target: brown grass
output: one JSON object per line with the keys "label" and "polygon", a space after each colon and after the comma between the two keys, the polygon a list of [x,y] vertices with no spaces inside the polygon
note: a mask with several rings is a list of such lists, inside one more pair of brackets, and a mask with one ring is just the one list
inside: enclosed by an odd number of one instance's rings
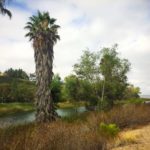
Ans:
{"label": "brown grass", "polygon": [[150,122],[150,116],[149,118],[150,110],[150,106],[142,105],[131,105],[127,106],[123,106],[115,108],[108,112],[103,113],[97,112],[93,112],[89,113],[86,117],[86,121],[76,121],[72,123],[68,123],[64,121],[59,120],[50,124],[33,124],[18,126],[0,130],[0,150],[105,150],[111,141],[105,137],[102,136],[98,129],[101,122],[109,123],[113,123],[117,124],[121,128],[130,127],[134,127],[137,125],[141,125]]}
{"label": "brown grass", "polygon": [[116,146],[111,150],[149,150],[150,148],[150,123],[149,125],[143,126],[133,130],[129,129],[120,133],[119,138],[116,143]]}
{"label": "brown grass", "polygon": [[0,141],[0,145],[2,150],[78,150],[82,149],[91,150],[91,149],[95,150],[99,149],[100,150],[105,146],[105,142],[97,132],[94,132],[89,130],[82,126],[82,124],[74,124],[74,125],[67,123],[59,121],[50,124],[46,124],[36,125],[35,124],[23,126],[19,126],[14,129],[14,128],[1,131]]}

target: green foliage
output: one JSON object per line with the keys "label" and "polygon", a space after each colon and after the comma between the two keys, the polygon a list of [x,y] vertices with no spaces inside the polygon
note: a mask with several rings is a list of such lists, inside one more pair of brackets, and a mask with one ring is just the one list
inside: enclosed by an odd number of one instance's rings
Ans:
{"label": "green foliage", "polygon": [[145,101],[143,99],[135,98],[133,99],[131,99],[127,100],[127,103],[132,104],[141,104]]}
{"label": "green foliage", "polygon": [[97,98],[95,94],[95,89],[94,84],[85,79],[80,79],[76,76],[74,75],[70,75],[65,78],[63,93],[65,97],[65,99],[75,102],[78,101],[86,101],[90,103],[90,105],[96,105],[97,103]]}
{"label": "green foliage", "polygon": [[119,127],[118,128],[116,124],[106,124],[102,122],[101,124],[100,122],[99,129],[100,133],[107,137],[111,137],[112,138],[116,137],[120,130]]}
{"label": "green foliage", "polygon": [[101,52],[101,58],[100,69],[101,73],[103,76],[105,81],[105,85],[104,94],[106,98],[110,100],[110,103],[113,107],[113,101],[117,99],[122,99],[124,92],[127,86],[127,74],[130,69],[130,64],[127,59],[122,59],[118,56],[117,49],[117,45],[115,45],[111,48],[103,48]]}
{"label": "green foliage", "polygon": [[109,109],[109,101],[104,98],[103,101],[101,98],[98,102],[98,110],[100,111],[104,111]]}
{"label": "green foliage", "polygon": [[82,79],[86,79],[88,81],[92,81],[92,82],[98,78],[99,78],[99,67],[98,65],[99,53],[90,52],[89,50],[85,50],[84,52],[83,50],[83,55],[81,57],[79,61],[79,63],[75,64],[74,67],[74,71],[78,77]]}
{"label": "green foliage", "polygon": [[5,71],[5,75],[11,78],[16,78],[28,80],[29,78],[26,72],[21,69],[13,69],[11,68]]}
{"label": "green foliage", "polygon": [[[44,38],[43,40],[45,40],[45,39],[49,41],[53,43],[53,44],[57,42],[58,38],[59,40],[60,38],[58,34],[58,29],[60,26],[55,24],[56,20],[55,18],[51,18],[49,14],[49,12],[42,12],[38,11],[37,14],[38,15],[34,15],[28,19],[30,19],[30,22],[27,22],[25,28],[26,30],[27,28],[28,32],[25,36],[30,38],[29,39],[30,41],[36,39],[36,42],[41,42],[41,37]],[[39,36],[40,35],[42,36]]]}
{"label": "green foliage", "polygon": [[131,98],[133,99],[129,99],[118,101],[116,101],[115,104],[143,104],[146,100],[147,99],[137,98]]}
{"label": "green foliage", "polygon": [[102,95],[106,98],[105,103],[101,104],[99,103],[104,110],[106,106],[111,107],[112,107],[114,103],[114,100],[118,100],[123,98],[124,91],[126,90],[127,84],[127,74],[130,69],[130,63],[125,59],[121,59],[118,54],[117,51],[117,44],[116,44],[111,48],[104,48],[99,52],[91,52],[87,50],[83,52],[83,54],[80,59],[79,62],[74,65],[74,71],[78,80],[78,86],[76,83],[76,90],[74,90],[74,99],[79,99],[86,100],[88,99],[92,105],[97,103],[101,99],[103,99]]}
{"label": "green foliage", "polygon": [[5,102],[9,100],[10,99],[10,95],[11,89],[10,84],[6,83],[2,83],[1,85],[0,83],[0,102]]}
{"label": "green foliage", "polygon": [[57,73],[55,76],[54,74],[51,85],[51,91],[53,100],[56,104],[56,102],[60,102],[62,98],[61,95],[62,84],[63,84],[59,75]]}
{"label": "green foliage", "polygon": [[34,95],[36,88],[34,82],[31,82],[27,80],[16,79],[7,77],[0,77],[0,102],[30,102],[34,100]]}
{"label": "green foliage", "polygon": [[125,91],[124,92],[124,97],[123,95],[124,99],[138,98],[139,98],[140,90],[140,88],[138,87],[134,87],[134,85],[128,85]]}
{"label": "green foliage", "polygon": [[71,76],[67,76],[65,79],[65,88],[66,96],[67,100],[72,100],[70,101],[78,100],[79,90],[78,91],[79,87],[79,82],[78,78],[74,75],[69,75]]}

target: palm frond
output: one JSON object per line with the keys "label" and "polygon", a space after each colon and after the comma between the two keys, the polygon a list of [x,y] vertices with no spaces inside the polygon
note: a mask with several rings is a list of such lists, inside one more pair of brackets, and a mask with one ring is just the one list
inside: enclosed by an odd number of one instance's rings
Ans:
{"label": "palm frond", "polygon": [[0,12],[2,15],[6,15],[5,14],[9,16],[11,19],[12,15],[11,12],[7,9],[5,8],[6,0],[0,0]]}
{"label": "palm frond", "polygon": [[[27,25],[24,28],[28,30],[29,32],[24,36],[29,37],[30,37],[30,41],[31,40],[35,38],[40,36],[39,35],[44,37],[44,35],[46,39],[51,40],[53,41],[50,41],[54,44],[55,43],[60,39],[59,35],[57,33],[58,28],[60,28],[60,26],[55,24],[56,19],[54,18],[50,18],[49,14],[48,12],[44,12],[42,13],[39,11],[38,11],[36,16],[34,15],[28,19],[31,20],[25,24]],[[48,21],[48,26],[42,26],[45,25],[45,21]],[[46,27],[48,28],[45,28]]]}
{"label": "palm frond", "polygon": [[56,21],[56,19],[54,18],[50,18],[49,22],[52,26]]}

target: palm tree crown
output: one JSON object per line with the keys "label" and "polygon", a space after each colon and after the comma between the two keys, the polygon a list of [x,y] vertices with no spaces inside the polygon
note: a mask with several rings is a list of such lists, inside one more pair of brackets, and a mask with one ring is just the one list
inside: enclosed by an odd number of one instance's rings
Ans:
{"label": "palm tree crown", "polygon": [[11,12],[7,9],[5,8],[6,0],[0,0],[0,13],[3,15],[7,14],[11,19],[12,15]]}
{"label": "palm tree crown", "polygon": [[31,17],[30,18],[30,22],[27,22],[25,29],[27,29],[30,31],[24,36],[31,38],[28,40],[34,40],[40,37],[40,35],[43,37],[45,37],[41,35],[47,35],[46,37],[46,39],[48,35],[49,37],[49,38],[53,43],[54,44],[56,43],[59,38],[60,40],[59,34],[58,36],[57,29],[61,26],[59,26],[55,24],[56,20],[57,19],[51,18],[50,17],[48,12],[43,12],[42,14],[39,10],[38,12],[38,14],[36,17],[35,15]]}

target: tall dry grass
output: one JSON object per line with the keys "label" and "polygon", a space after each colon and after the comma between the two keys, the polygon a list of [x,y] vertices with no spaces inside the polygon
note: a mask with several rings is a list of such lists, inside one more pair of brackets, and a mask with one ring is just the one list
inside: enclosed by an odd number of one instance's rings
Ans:
{"label": "tall dry grass", "polygon": [[128,127],[132,127],[136,125],[141,125],[150,122],[150,106],[142,105],[128,105],[114,108],[108,112],[93,112],[89,113],[86,117],[86,121],[76,121],[72,123],[69,123],[65,121],[59,120],[50,124],[32,124],[13,127],[4,129],[0,129],[0,150],[103,150],[107,149],[107,146],[110,141],[107,137],[102,136],[102,135],[99,131],[99,126],[101,122],[110,123],[114,123],[121,128]]}
{"label": "tall dry grass", "polygon": [[34,124],[30,125],[20,126],[13,128],[6,129],[0,132],[0,150],[83,150],[95,150],[99,149],[100,150],[104,149],[105,143],[106,143],[96,131],[94,132],[87,129],[81,124],[72,124],[59,121],[57,121],[57,122],[49,124],[42,124],[38,125]]}

